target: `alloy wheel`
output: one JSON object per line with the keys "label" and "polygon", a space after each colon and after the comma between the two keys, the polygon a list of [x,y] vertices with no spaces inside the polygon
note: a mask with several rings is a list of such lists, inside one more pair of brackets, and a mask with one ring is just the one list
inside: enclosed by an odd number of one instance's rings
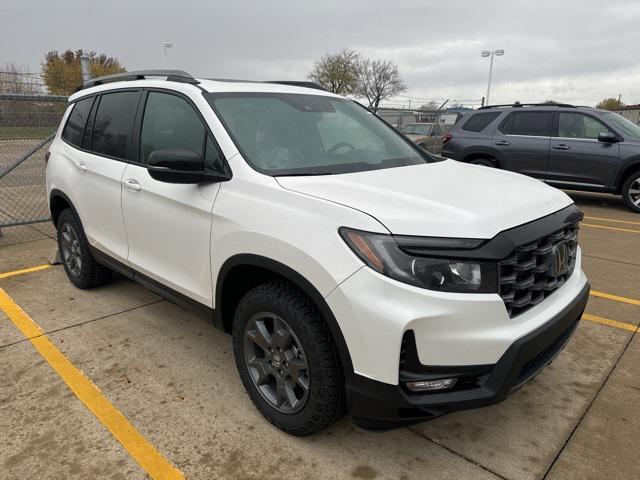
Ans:
{"label": "alloy wheel", "polygon": [[60,243],[62,258],[70,273],[76,277],[80,275],[82,267],[82,256],[80,244],[77,235],[73,226],[66,222],[62,227],[61,232],[61,241]]}
{"label": "alloy wheel", "polygon": [[260,312],[252,316],[247,323],[244,333],[243,340],[244,359],[252,381],[262,396],[270,405],[281,413],[292,414],[302,410],[308,398],[310,381],[307,358],[299,340],[289,325],[280,317],[274,314],[266,312]]}
{"label": "alloy wheel", "polygon": [[631,203],[637,207],[640,207],[640,177],[637,177],[631,184],[628,191],[629,201],[630,199]]}

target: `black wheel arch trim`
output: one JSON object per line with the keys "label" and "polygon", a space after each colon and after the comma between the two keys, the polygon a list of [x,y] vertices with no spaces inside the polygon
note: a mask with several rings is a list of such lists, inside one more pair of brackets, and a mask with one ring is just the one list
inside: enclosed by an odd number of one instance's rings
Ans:
{"label": "black wheel arch trim", "polygon": [[302,290],[314,303],[320,311],[328,326],[339,354],[345,377],[345,381],[349,384],[354,372],[349,351],[341,329],[333,313],[325,299],[309,280],[289,266],[267,257],[254,254],[237,254],[227,259],[219,270],[216,283],[214,324],[224,331],[224,325],[222,313],[224,300],[221,296],[225,280],[228,274],[236,267],[248,266],[259,267],[271,271],[289,281]]}
{"label": "black wheel arch trim", "polygon": [[624,183],[632,172],[640,171],[640,156],[638,157],[634,157],[628,160],[619,166],[618,170],[615,174],[615,178],[613,182],[613,188],[620,192]]}
{"label": "black wheel arch trim", "polygon": [[48,207],[51,215],[51,220],[54,226],[56,226],[56,220],[52,210],[52,206],[54,198],[58,197],[64,200],[69,206],[78,219],[81,219],[74,204],[70,198],[65,193],[58,189],[53,189],[49,195],[49,203]]}

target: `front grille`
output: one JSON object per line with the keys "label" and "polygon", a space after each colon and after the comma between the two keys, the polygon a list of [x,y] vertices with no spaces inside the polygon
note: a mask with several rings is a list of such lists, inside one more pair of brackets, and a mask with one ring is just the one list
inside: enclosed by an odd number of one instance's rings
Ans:
{"label": "front grille", "polygon": [[[535,241],[516,248],[510,256],[499,262],[499,278],[500,293],[509,314],[512,318],[522,313],[541,302],[564,284],[575,268],[578,240],[578,224],[575,223]],[[554,252],[561,243],[566,243],[568,248],[568,269],[563,273],[555,275]]]}

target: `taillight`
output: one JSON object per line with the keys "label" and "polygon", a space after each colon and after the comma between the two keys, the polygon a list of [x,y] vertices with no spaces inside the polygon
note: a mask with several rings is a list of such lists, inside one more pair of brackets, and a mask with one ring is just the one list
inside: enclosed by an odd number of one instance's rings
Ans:
{"label": "taillight", "polygon": [[50,151],[47,151],[44,156],[45,161],[45,165],[47,163],[49,159],[51,154]]}
{"label": "taillight", "polygon": [[443,144],[445,144],[453,138],[453,136],[452,134],[448,132],[443,137]]}

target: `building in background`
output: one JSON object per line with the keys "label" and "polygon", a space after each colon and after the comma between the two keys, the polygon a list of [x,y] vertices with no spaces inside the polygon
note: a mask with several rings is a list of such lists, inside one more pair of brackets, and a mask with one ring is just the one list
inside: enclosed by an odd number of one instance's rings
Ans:
{"label": "building in background", "polygon": [[618,109],[614,111],[636,124],[640,126],[640,103],[635,105],[629,105]]}

